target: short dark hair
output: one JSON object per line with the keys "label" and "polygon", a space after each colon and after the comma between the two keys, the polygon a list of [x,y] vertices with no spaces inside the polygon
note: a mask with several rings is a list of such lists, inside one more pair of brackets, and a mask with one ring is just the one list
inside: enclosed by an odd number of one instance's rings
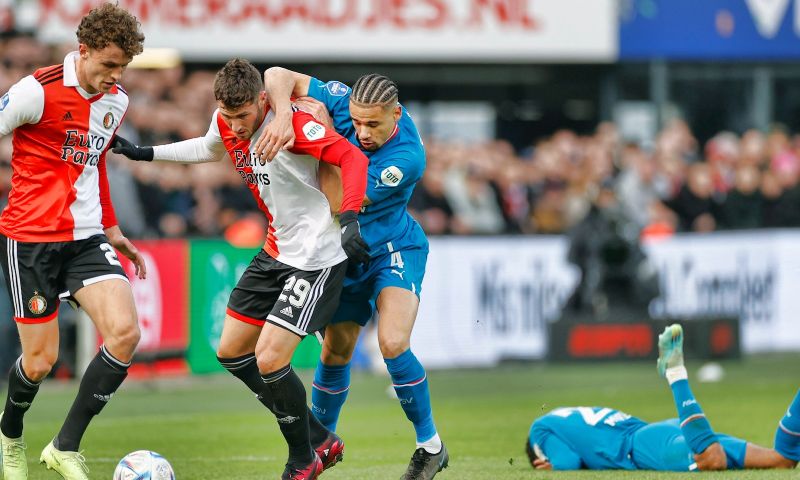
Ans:
{"label": "short dark hair", "polygon": [[228,108],[235,109],[257,100],[259,93],[264,90],[264,85],[259,71],[248,60],[240,58],[233,58],[216,74],[213,87],[215,99]]}
{"label": "short dark hair", "polygon": [[351,100],[356,103],[364,105],[394,106],[398,101],[399,94],[397,86],[392,80],[385,76],[375,73],[362,76],[354,84],[351,96]]}
{"label": "short dark hair", "polygon": [[142,52],[145,36],[140,30],[140,23],[137,18],[125,10],[111,3],[106,3],[91,10],[81,21],[76,32],[79,43],[84,44],[93,49],[102,49],[111,44],[117,45],[127,56],[132,58]]}
{"label": "short dark hair", "polygon": [[527,455],[529,460],[529,464],[533,465],[533,463],[538,457],[535,452],[530,442],[530,439],[526,437],[525,444],[525,451]]}

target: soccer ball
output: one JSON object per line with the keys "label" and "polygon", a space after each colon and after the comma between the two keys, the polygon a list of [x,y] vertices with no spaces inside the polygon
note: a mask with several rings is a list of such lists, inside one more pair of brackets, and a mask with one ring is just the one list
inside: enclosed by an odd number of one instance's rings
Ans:
{"label": "soccer ball", "polygon": [[146,450],[141,450],[130,453],[120,460],[116,468],[113,476],[113,480],[175,480],[175,474],[169,462],[163,457],[157,453]]}

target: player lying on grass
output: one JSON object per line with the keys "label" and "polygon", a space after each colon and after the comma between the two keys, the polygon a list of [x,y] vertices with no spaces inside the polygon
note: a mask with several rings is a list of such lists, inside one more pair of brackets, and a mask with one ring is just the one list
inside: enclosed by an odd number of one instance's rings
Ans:
{"label": "player lying on grass", "polygon": [[800,391],[796,396],[777,428],[774,449],[762,447],[731,436],[715,433],[691,391],[683,361],[683,332],[680,325],[675,324],[666,328],[659,338],[658,370],[669,382],[677,408],[679,418],[649,424],[637,418],[611,408],[591,407],[575,407],[559,408],[535,420],[526,439],[526,451],[533,467],[542,470],[610,469],[676,471],[742,469],[794,468],[800,460]]}

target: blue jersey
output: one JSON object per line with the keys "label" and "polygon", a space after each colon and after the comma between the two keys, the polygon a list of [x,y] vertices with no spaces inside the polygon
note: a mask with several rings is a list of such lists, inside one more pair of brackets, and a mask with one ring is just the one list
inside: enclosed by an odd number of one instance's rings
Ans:
{"label": "blue jersey", "polygon": [[[402,114],[395,131],[387,142],[376,151],[360,150],[369,158],[367,196],[372,204],[363,207],[359,215],[362,237],[370,247],[370,254],[374,257],[394,251],[410,249],[428,249],[428,242],[422,229],[407,211],[407,206],[416,184],[422,177],[426,164],[425,153],[421,138],[406,108],[402,107]],[[309,88],[309,95],[325,104],[332,117],[336,131],[361,149],[350,115],[349,104],[351,89],[342,83],[335,81],[324,83],[312,77]]]}
{"label": "blue jersey", "polygon": [[597,469],[618,469],[633,470],[637,468],[631,458],[631,453],[634,433],[647,425],[644,421],[614,409],[597,407],[558,408],[537,419],[530,428],[529,439],[531,445],[538,445],[556,470]]}
{"label": "blue jersey", "polygon": [[[593,469],[634,469],[666,471],[691,471],[696,469],[693,454],[685,439],[676,418],[650,424],[615,409],[596,407],[570,407],[556,409],[536,420],[530,429],[529,442],[538,446],[556,470]],[[743,469],[746,449],[746,441],[723,434],[715,434],[726,454],[729,469]]]}

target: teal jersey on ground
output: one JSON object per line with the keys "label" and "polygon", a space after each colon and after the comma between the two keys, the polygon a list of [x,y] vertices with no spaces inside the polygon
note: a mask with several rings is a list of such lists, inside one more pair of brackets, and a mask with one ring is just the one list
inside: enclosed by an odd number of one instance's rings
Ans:
{"label": "teal jersey on ground", "polygon": [[536,420],[530,428],[529,439],[532,445],[537,444],[556,470],[597,469],[618,469],[633,470],[638,468],[631,459],[631,453],[634,433],[648,424],[644,421],[614,409],[597,407],[568,407],[556,409]]}
{"label": "teal jersey on ground", "polygon": [[[360,149],[369,158],[367,195],[371,202],[369,206],[363,207],[359,215],[362,237],[370,247],[370,255],[374,257],[394,251],[410,249],[428,249],[428,241],[422,229],[407,211],[407,206],[416,184],[422,177],[426,164],[425,152],[421,138],[411,117],[405,108],[401,106],[402,113],[395,130],[390,138],[381,148],[373,152]],[[325,104],[333,120],[336,131],[361,149],[350,117],[349,104],[351,89],[342,83],[335,81],[324,83],[312,77],[309,88],[309,95]]]}
{"label": "teal jersey on ground", "polygon": [[[532,445],[537,444],[556,470],[594,469],[599,470],[609,469],[673,471],[696,471],[694,456],[684,437],[677,418],[649,424],[637,418],[611,408],[593,407],[567,407],[557,409],[535,420],[529,432],[529,441]],[[731,436],[717,433],[716,437],[727,455],[728,469],[743,469],[747,441]]]}

